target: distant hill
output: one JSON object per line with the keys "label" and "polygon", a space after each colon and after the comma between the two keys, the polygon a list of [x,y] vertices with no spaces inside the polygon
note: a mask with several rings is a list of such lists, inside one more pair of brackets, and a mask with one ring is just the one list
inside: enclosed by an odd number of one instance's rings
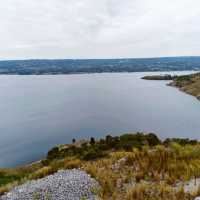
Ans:
{"label": "distant hill", "polygon": [[36,74],[63,74],[86,73],[90,73],[113,72],[132,72],[155,71],[171,71],[196,70],[200,70],[200,57],[165,57],[161,58],[151,58],[129,59],[88,59],[80,60],[82,59],[74,60],[76,59],[41,60],[22,60],[4,61],[0,61],[0,74],[19,74],[23,75]]}

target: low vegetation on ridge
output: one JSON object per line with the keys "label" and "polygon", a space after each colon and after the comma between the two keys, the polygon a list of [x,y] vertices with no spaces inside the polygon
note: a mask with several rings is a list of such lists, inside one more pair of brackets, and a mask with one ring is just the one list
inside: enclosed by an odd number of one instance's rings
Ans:
{"label": "low vegetation on ridge", "polygon": [[175,79],[174,79],[172,83],[168,84],[171,86],[174,86],[180,88],[180,90],[181,90],[187,93],[196,97],[200,100],[200,73],[196,73],[196,74],[187,75],[179,76]]}
{"label": "low vegetation on ridge", "polygon": [[172,80],[176,78],[178,76],[173,76],[169,74],[164,74],[166,75],[151,75],[142,77],[142,79],[147,80]]}
{"label": "low vegetation on ridge", "polygon": [[127,134],[115,137],[108,135],[104,139],[96,140],[92,138],[88,141],[81,142],[73,140],[72,144],[66,145],[62,145],[52,148],[48,153],[47,158],[39,162],[19,168],[5,169],[0,169],[0,193],[2,194],[14,186],[25,182],[29,180],[41,178],[53,173],[61,169],[65,169],[80,168],[86,171],[99,182],[101,186],[101,190],[97,192],[101,199],[138,200],[180,200],[188,200],[192,199],[199,194],[200,190],[198,188],[187,191],[184,190],[184,183],[193,179],[198,182],[200,175],[200,143],[195,140],[173,138],[162,141],[153,133],[147,134],[137,133],[135,134]]}

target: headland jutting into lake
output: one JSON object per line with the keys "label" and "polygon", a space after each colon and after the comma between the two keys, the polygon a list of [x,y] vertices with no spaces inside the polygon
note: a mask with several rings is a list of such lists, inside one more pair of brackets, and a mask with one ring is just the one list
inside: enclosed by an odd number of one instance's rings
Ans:
{"label": "headland jutting into lake", "polygon": [[172,82],[167,85],[172,86],[179,88],[180,90],[185,92],[191,95],[196,97],[199,101],[200,99],[200,73],[193,73],[195,74],[185,75],[177,76],[167,75],[169,74],[163,75],[158,75],[144,76],[143,79],[148,80],[173,80]]}

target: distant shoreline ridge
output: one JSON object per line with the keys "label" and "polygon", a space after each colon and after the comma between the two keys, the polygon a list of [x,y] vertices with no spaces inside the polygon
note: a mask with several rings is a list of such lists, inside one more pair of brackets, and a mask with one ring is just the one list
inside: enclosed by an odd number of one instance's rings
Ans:
{"label": "distant shoreline ridge", "polygon": [[28,75],[59,74],[74,74],[97,73],[125,72],[140,72],[173,71],[189,71],[193,70],[196,71],[200,70],[200,57],[164,57],[160,58],[135,58],[113,59],[41,59],[19,60],[8,60],[0,61],[0,74],[6,74],[13,75],[11,74],[24,75]]}

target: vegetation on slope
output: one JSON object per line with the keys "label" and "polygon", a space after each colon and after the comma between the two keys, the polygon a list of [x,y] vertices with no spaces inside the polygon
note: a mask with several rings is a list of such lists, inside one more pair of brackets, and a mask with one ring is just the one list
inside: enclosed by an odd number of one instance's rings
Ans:
{"label": "vegetation on slope", "polygon": [[180,90],[185,92],[196,97],[200,100],[200,73],[194,73],[196,74],[184,75],[178,76],[164,75],[154,75],[146,76],[142,77],[142,79],[149,80],[172,80],[172,82],[167,85],[171,86],[178,87]]}
{"label": "vegetation on slope", "polygon": [[92,137],[90,141],[80,142],[74,142],[69,145],[62,145],[55,147],[49,151],[46,159],[28,166],[12,169],[0,169],[0,192],[4,193],[14,186],[32,179],[37,179],[53,173],[60,169],[65,169],[80,168],[85,170],[99,181],[102,187],[101,191],[96,191],[102,199],[113,199],[142,200],[146,199],[151,200],[171,200],[175,199],[188,200],[199,194],[198,190],[187,193],[182,187],[177,185],[189,180],[200,178],[200,145],[198,141],[186,139],[167,139],[161,142],[155,134],[149,134],[138,133],[136,134],[126,134],[119,137],[106,136],[106,138],[96,141]]}
{"label": "vegetation on slope", "polygon": [[181,76],[176,77],[173,81],[173,82],[168,85],[174,86],[180,88],[180,90],[181,90],[187,93],[196,97],[200,100],[200,73],[198,73],[194,74]]}

